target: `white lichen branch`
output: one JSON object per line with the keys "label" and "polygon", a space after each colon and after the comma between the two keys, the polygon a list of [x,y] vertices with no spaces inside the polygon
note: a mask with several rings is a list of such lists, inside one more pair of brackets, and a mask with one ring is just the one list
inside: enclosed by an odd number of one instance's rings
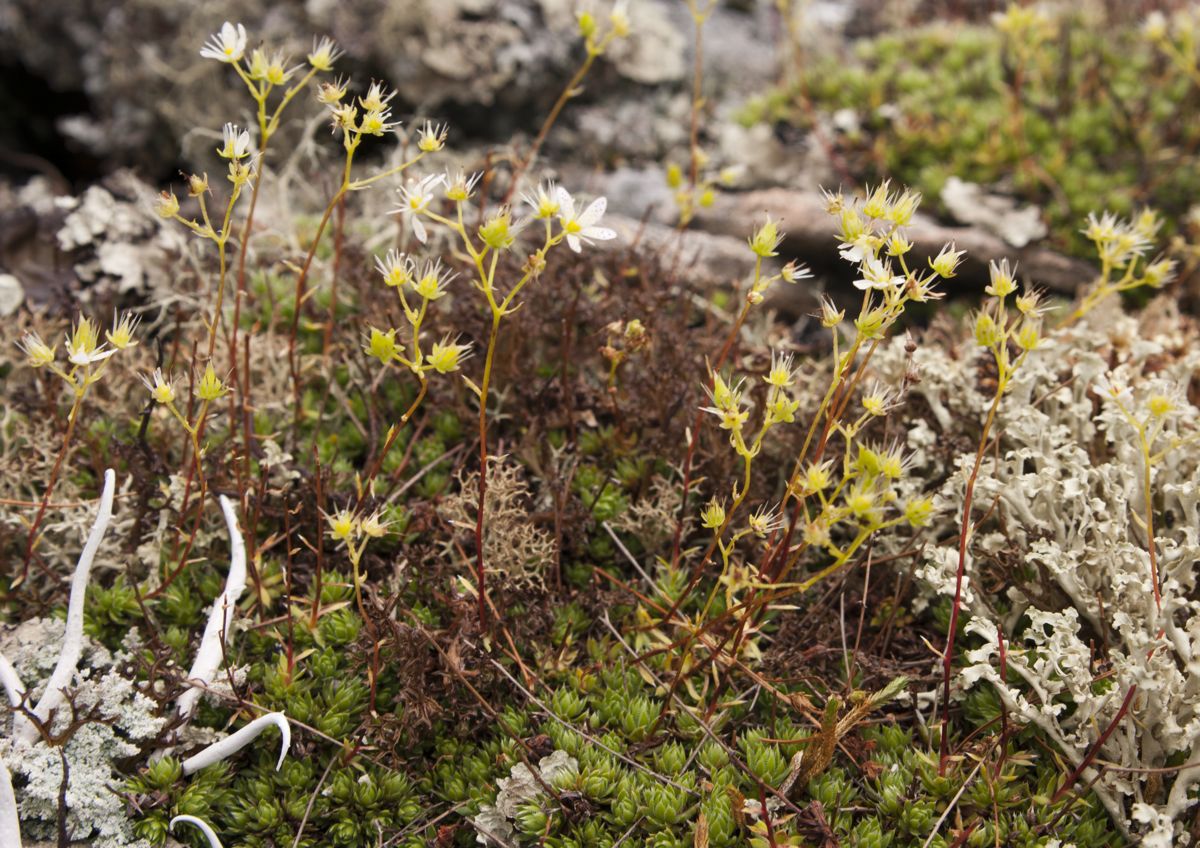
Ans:
{"label": "white lichen branch", "polygon": [[4,655],[0,653],[0,683],[3,687],[8,698],[10,706],[15,710],[22,704],[26,690],[17,672],[10,662]]}
{"label": "white lichen branch", "polygon": [[0,844],[8,848],[21,848],[22,844],[20,832],[20,823],[16,800],[11,780],[11,775],[6,765],[0,760]]}
{"label": "white lichen branch", "polygon": [[214,680],[225,651],[225,643],[228,639],[236,605],[245,588],[247,571],[244,541],[238,526],[236,514],[230,500],[222,495],[219,499],[230,539],[230,568],[224,589],[214,602],[187,680],[193,686],[179,697],[177,704],[179,715],[186,717],[192,714],[205,688]]}
{"label": "white lichen branch", "polygon": [[176,824],[181,822],[192,825],[201,831],[209,843],[210,848],[223,848],[222,844],[217,836],[210,826],[202,820],[194,816],[188,815],[179,815],[171,819],[169,826],[173,833]]}
{"label": "white lichen branch", "polygon": [[237,752],[255,739],[269,726],[276,726],[281,732],[281,749],[276,768],[277,771],[282,765],[290,746],[290,726],[285,715],[280,711],[261,716],[229,736],[214,743],[181,763],[184,775],[190,775],[207,766],[223,760]]}
{"label": "white lichen branch", "polygon": [[[111,518],[115,487],[115,472],[109,468],[104,475],[104,484],[97,516],[89,534],[72,578],[65,632],[59,659],[33,712],[38,721],[44,723],[49,719],[50,713],[62,703],[65,689],[72,683],[82,653],[85,597],[92,565]],[[37,728],[27,715],[17,714],[14,719],[14,739],[32,743],[37,737]]]}

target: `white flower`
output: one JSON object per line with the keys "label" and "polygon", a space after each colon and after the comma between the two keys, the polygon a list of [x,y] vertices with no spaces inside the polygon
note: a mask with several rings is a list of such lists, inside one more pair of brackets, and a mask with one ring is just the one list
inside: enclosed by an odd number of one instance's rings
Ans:
{"label": "white flower", "polygon": [[217,152],[222,158],[239,160],[249,154],[250,137],[248,129],[239,131],[237,125],[227,122],[222,129],[223,145]]}
{"label": "white flower", "polygon": [[534,219],[549,219],[559,214],[561,208],[557,190],[553,180],[546,183],[538,185],[535,192],[522,194],[523,201],[532,208]]}
{"label": "white flower", "polygon": [[238,61],[244,56],[247,40],[247,32],[241,23],[235,25],[227,21],[222,26],[219,33],[213,34],[200,52],[201,57],[209,58],[228,63],[233,63]]}
{"label": "white flower", "polygon": [[452,179],[448,173],[445,177],[445,195],[447,199],[457,203],[464,202],[472,196],[477,185],[483,176],[483,172],[476,172],[469,176],[460,168],[456,175]]}
{"label": "white flower", "polygon": [[441,298],[446,292],[446,287],[457,275],[443,269],[440,258],[435,260],[426,260],[418,272],[413,276],[412,285],[416,293],[425,299],[431,301]]}
{"label": "white flower", "polygon": [[559,207],[558,215],[569,246],[576,253],[581,252],[582,242],[590,245],[593,240],[610,240],[616,238],[616,232],[608,228],[596,226],[606,210],[606,199],[602,197],[597,198],[581,212],[577,214],[574,198],[560,185],[556,190]]}
{"label": "white flower", "polygon": [[413,280],[415,272],[415,262],[408,256],[394,249],[381,258],[377,256],[375,260],[376,267],[383,277],[386,285],[390,287],[402,287]]}
{"label": "white flower", "polygon": [[53,362],[55,357],[54,347],[46,344],[38,333],[30,331],[16,344],[25,353],[31,366],[35,368],[40,368]]}
{"label": "white flower", "polygon": [[109,348],[99,340],[99,334],[95,325],[90,319],[81,317],[74,326],[71,334],[66,337],[66,351],[70,362],[77,366],[85,366],[102,361],[112,356],[117,351]]}
{"label": "white flower", "polygon": [[176,395],[172,381],[165,378],[161,369],[156,369],[151,375],[139,375],[139,377],[150,393],[156,403],[165,405],[174,402]]}
{"label": "white flower", "polygon": [[854,286],[860,290],[873,289],[888,289],[904,283],[904,278],[900,276],[895,276],[889,263],[880,260],[872,256],[867,256],[860,267],[861,278],[854,281]]}
{"label": "white flower", "polygon": [[1117,404],[1128,409],[1132,408],[1134,401],[1133,393],[1129,388],[1112,381],[1112,374],[1103,374],[1095,379],[1094,388],[1099,396],[1114,400]]}
{"label": "white flower", "polygon": [[427,232],[420,217],[427,209],[434,196],[434,190],[445,181],[445,174],[433,174],[425,177],[413,185],[399,188],[402,199],[402,205],[393,211],[399,212],[408,218],[417,239],[423,244],[427,242]]}
{"label": "white flower", "polygon": [[1143,24],[1143,33],[1152,40],[1159,40],[1167,37],[1169,30],[1169,26],[1167,18],[1161,11],[1155,10],[1149,14]]}
{"label": "white flower", "polygon": [[872,237],[870,233],[864,232],[851,241],[843,242],[838,245],[840,255],[842,259],[855,263],[862,263],[868,256],[875,256],[872,244]]}

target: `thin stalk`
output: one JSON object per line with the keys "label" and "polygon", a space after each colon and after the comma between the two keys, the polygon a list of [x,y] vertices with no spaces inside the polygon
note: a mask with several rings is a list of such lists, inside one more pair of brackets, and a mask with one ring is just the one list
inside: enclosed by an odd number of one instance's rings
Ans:
{"label": "thin stalk", "polygon": [[61,446],[51,471],[50,478],[35,517],[31,524],[27,540],[23,566],[20,573],[13,583],[11,588],[15,588],[26,579],[39,529],[44,518],[71,442],[76,424],[86,392],[86,383],[84,389],[77,389]]}
{"label": "thin stalk", "polygon": [[480,403],[478,421],[480,448],[480,463],[477,516],[475,531],[476,555],[476,578],[478,585],[478,616],[481,629],[486,625],[486,572],[484,560],[484,544],[483,540],[485,507],[488,468],[487,413],[486,405],[494,361],[495,348],[503,313],[493,309],[493,316],[480,386]]}
{"label": "thin stalk", "polygon": [[1002,376],[986,418],[972,468],[965,489],[958,549],[958,561],[956,574],[955,593],[952,607],[946,648],[942,656],[943,674],[943,699],[942,710],[944,718],[940,742],[939,759],[939,775],[944,775],[949,756],[949,709],[951,690],[952,668],[956,634],[962,598],[962,587],[971,528],[971,512],[974,490],[1007,379]]}

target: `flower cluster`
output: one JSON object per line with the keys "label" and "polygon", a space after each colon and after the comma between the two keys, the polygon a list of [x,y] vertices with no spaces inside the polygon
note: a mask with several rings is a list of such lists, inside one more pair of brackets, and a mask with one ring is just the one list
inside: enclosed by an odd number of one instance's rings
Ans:
{"label": "flower cluster", "polygon": [[1176,261],[1163,257],[1150,260],[1146,257],[1153,247],[1162,222],[1152,210],[1146,209],[1128,219],[1121,219],[1111,213],[1089,215],[1083,234],[1094,244],[1101,263],[1101,272],[1098,281],[1067,320],[1068,324],[1086,315],[1100,302],[1113,294],[1143,288],[1158,289],[1174,278],[1176,269]]}
{"label": "flower cluster", "polygon": [[1200,79],[1200,56],[1197,49],[1200,44],[1197,39],[1197,33],[1200,29],[1200,13],[1192,6],[1184,6],[1168,16],[1161,11],[1155,10],[1148,15],[1143,24],[1143,32],[1146,38],[1168,57],[1177,68],[1195,81]]}
{"label": "flower cluster", "polygon": [[[1042,317],[1046,309],[1040,292],[1029,288],[1017,296],[1016,270],[1010,266],[1006,259],[989,265],[990,281],[985,290],[991,297],[974,316],[974,337],[978,345],[989,350],[995,360],[998,371],[998,383],[1002,388],[1006,386],[1015,370],[1029,352],[1037,348],[1042,340]],[[1011,316],[1008,307],[1008,298],[1012,295],[1015,312]],[[1019,352],[1015,361],[1010,351],[1013,347]]]}
{"label": "flower cluster", "polygon": [[580,34],[584,37],[586,50],[590,57],[601,56],[615,39],[627,37],[631,30],[631,22],[629,17],[627,0],[617,0],[608,13],[606,25],[587,7],[580,8],[576,14],[576,21]]}
{"label": "flower cluster", "polygon": [[[482,244],[481,252],[509,250],[514,244],[517,236],[525,227],[539,221],[544,223],[547,240],[541,256],[551,247],[564,240],[572,251],[579,253],[585,245],[617,238],[614,230],[599,225],[607,206],[605,197],[596,198],[584,208],[564,187],[547,182],[521,198],[529,208],[529,217],[515,222],[510,207],[501,207],[486,218],[474,233]],[[462,205],[471,198],[481,174],[468,176],[460,172],[455,178],[447,174],[431,174],[400,188],[401,205],[392,211],[403,216],[421,243],[428,242],[428,230],[423,220],[428,219],[445,225],[468,242],[467,246],[472,253],[480,252],[472,245],[463,222]],[[457,209],[457,220],[451,220],[435,212],[432,207],[439,194]],[[552,232],[554,222],[558,223],[558,233]]]}
{"label": "flower cluster", "polygon": [[91,318],[80,315],[64,339],[65,363],[59,364],[57,354],[57,346],[45,342],[38,333],[30,331],[16,344],[26,355],[27,364],[36,369],[45,369],[54,374],[70,387],[80,402],[90,386],[101,378],[109,359],[119,352],[132,348],[138,344],[134,334],[140,320],[131,313],[115,314],[112,327],[104,332],[102,342],[99,328]]}
{"label": "flower cluster", "polygon": [[445,374],[457,370],[461,362],[471,354],[469,345],[458,343],[447,336],[424,351],[421,344],[421,331],[430,304],[446,294],[447,287],[456,275],[444,268],[439,259],[419,263],[415,258],[392,249],[383,257],[376,257],[376,266],[386,286],[395,290],[409,327],[409,340],[406,344],[397,340],[398,328],[383,330],[371,327],[364,348],[366,353],[384,365],[395,362],[403,366],[423,380],[429,371]]}

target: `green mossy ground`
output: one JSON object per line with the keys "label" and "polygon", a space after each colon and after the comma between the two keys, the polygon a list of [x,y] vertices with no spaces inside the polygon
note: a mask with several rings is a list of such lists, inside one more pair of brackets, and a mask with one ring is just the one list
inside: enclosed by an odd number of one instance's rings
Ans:
{"label": "green mossy ground", "polygon": [[1066,12],[1043,33],[1008,36],[994,26],[942,22],[894,31],[852,44],[850,57],[813,54],[807,59],[799,81],[751,102],[741,117],[748,123],[763,121],[812,128],[815,117],[850,108],[857,117],[858,129],[830,137],[840,162],[857,178],[869,183],[887,177],[921,190],[936,210],[938,195],[950,176],[989,186],[999,184],[1024,201],[1040,205],[1058,246],[1089,258],[1093,249],[1079,232],[1087,214],[1106,210],[1127,216],[1145,205],[1157,209],[1166,221],[1166,234],[1178,232],[1200,189],[1200,126],[1191,118],[1200,102],[1196,83],[1178,68],[1130,20],[1098,22],[1082,11]]}

